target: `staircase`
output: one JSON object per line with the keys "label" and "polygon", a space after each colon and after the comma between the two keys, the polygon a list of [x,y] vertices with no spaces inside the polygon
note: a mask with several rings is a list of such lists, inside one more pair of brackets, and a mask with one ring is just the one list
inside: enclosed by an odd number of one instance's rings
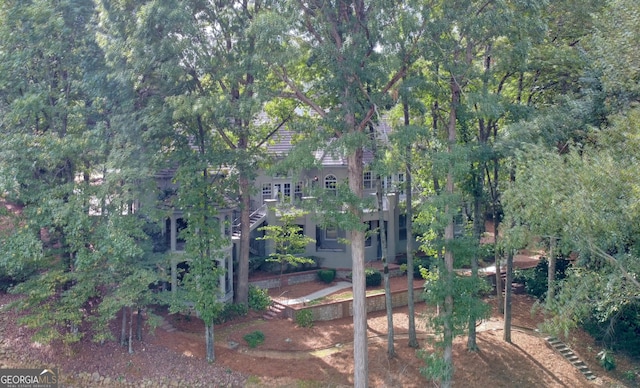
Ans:
{"label": "staircase", "polygon": [[272,304],[268,307],[267,311],[263,314],[263,318],[267,320],[280,319],[284,318],[285,317],[284,312],[286,308],[286,306],[276,301],[272,301]]}
{"label": "staircase", "polygon": [[[258,226],[266,219],[267,211],[266,205],[262,205],[262,206],[250,214],[250,224],[249,231],[253,231]],[[232,239],[239,239],[241,235],[241,223],[239,218],[234,220],[232,228]]]}
{"label": "staircase", "polygon": [[554,337],[548,337],[544,339],[557,351],[583,374],[587,380],[593,380],[597,377],[593,373],[583,361],[565,344],[556,338]]}

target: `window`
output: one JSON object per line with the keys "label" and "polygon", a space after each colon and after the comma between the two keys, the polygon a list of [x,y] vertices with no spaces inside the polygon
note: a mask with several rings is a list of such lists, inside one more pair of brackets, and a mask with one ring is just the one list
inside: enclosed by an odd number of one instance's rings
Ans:
{"label": "window", "polygon": [[372,181],[372,173],[369,171],[365,171],[363,174],[363,185],[364,189],[371,189],[373,188]]}
{"label": "window", "polygon": [[294,198],[299,201],[302,200],[303,192],[303,182],[297,182],[294,189]]}
{"label": "window", "polygon": [[271,183],[264,183],[262,186],[262,196],[263,204],[265,200],[273,198],[272,197],[272,187]]}
{"label": "window", "polygon": [[364,224],[366,224],[365,239],[365,247],[369,247],[372,246],[372,234],[375,234],[373,230],[373,221],[369,221]]}
{"label": "window", "polygon": [[399,239],[400,240],[402,241],[407,240],[407,219],[406,214],[400,214],[399,217],[398,221]]}
{"label": "window", "polygon": [[328,240],[337,240],[338,236],[338,232],[337,228],[333,227],[327,227],[325,230],[325,239]]}
{"label": "window", "polygon": [[404,190],[405,174],[403,173],[399,173],[398,175],[398,179],[397,186],[399,194],[404,194]]}
{"label": "window", "polygon": [[185,250],[186,240],[185,236],[187,227],[187,221],[183,218],[178,218],[176,221],[176,232],[177,236],[176,241],[176,251],[183,251]]}
{"label": "window", "polygon": [[334,175],[330,174],[325,177],[325,190],[335,195],[337,194],[337,179]]}
{"label": "window", "polygon": [[389,175],[382,180],[383,192],[391,192],[392,190],[392,177],[393,176]]}
{"label": "window", "polygon": [[291,183],[276,183],[272,186],[274,186],[274,198],[278,199],[278,201],[285,201],[290,199],[291,197]]}

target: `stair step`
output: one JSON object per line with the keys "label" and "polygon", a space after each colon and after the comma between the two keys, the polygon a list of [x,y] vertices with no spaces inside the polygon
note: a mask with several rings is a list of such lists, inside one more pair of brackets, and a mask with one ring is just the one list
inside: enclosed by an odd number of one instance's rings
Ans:
{"label": "stair step", "polygon": [[586,364],[565,344],[561,341],[554,337],[546,337],[545,340],[546,341],[567,360],[572,363],[573,366],[589,380],[593,380],[597,378],[596,377]]}

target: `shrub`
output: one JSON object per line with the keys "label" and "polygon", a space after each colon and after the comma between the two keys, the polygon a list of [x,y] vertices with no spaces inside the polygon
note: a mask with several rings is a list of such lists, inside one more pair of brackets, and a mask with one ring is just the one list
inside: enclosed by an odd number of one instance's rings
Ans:
{"label": "shrub", "polygon": [[637,379],[637,375],[635,371],[633,370],[628,370],[624,372],[623,375],[625,379],[631,382],[635,382]]}
{"label": "shrub", "polygon": [[382,273],[376,269],[370,268],[365,269],[366,282],[366,286],[369,287],[376,287],[381,285],[382,281]]}
{"label": "shrub", "polygon": [[601,350],[597,355],[599,362],[599,363],[605,370],[610,371],[615,369],[616,368],[616,364],[615,359],[611,351],[605,350]]}
{"label": "shrub", "polygon": [[220,314],[217,318],[214,323],[219,324],[230,321],[239,317],[247,315],[249,309],[243,304],[225,303],[224,307]]}
{"label": "shrub", "polygon": [[[382,273],[376,269],[370,268],[365,268],[365,281],[366,287],[376,287],[382,285]],[[347,275],[347,279],[352,280],[353,276],[352,271]]]}
{"label": "shrub", "polygon": [[311,310],[305,309],[307,310],[302,310],[296,313],[295,317],[295,321],[298,326],[301,327],[307,327],[309,328],[313,326],[313,314]]}
{"label": "shrub", "polygon": [[414,260],[414,266],[413,273],[414,279],[423,279],[421,273],[420,268],[424,268],[428,270],[432,264],[433,258],[429,256],[419,256],[421,257],[416,257]]}
{"label": "shrub", "polygon": [[265,338],[264,333],[260,331],[254,331],[252,332],[244,335],[243,338],[247,343],[250,348],[254,348],[259,345],[263,343]]}
{"label": "shrub", "polygon": [[[535,268],[520,270],[516,270],[514,273],[514,282],[523,283],[527,294],[537,297],[540,300],[544,300],[548,286],[548,262],[546,258],[542,258]],[[566,271],[571,262],[558,258],[556,261],[556,281],[563,280],[566,276]]]}
{"label": "shrub", "polygon": [[248,302],[248,306],[252,309],[258,311],[264,311],[270,306],[272,302],[267,290],[259,288],[254,286],[249,286]]}
{"label": "shrub", "polygon": [[583,327],[597,342],[606,342],[607,348],[616,351],[622,351],[627,353],[633,357],[640,357],[640,336],[636,333],[640,333],[640,302],[624,303],[616,309],[615,316],[604,319],[602,312],[595,308],[592,311],[589,317],[583,321]]}
{"label": "shrub", "polygon": [[334,269],[322,269],[317,272],[318,276],[318,278],[322,281],[327,284],[332,283],[336,276],[336,270]]}

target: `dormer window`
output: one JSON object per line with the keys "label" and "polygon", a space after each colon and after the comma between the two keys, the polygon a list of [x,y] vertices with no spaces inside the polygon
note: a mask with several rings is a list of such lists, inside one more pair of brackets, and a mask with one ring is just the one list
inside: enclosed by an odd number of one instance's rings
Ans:
{"label": "dormer window", "polygon": [[331,193],[334,195],[338,194],[337,193],[337,179],[334,175],[330,174],[325,177],[325,179],[324,186],[326,191]]}

